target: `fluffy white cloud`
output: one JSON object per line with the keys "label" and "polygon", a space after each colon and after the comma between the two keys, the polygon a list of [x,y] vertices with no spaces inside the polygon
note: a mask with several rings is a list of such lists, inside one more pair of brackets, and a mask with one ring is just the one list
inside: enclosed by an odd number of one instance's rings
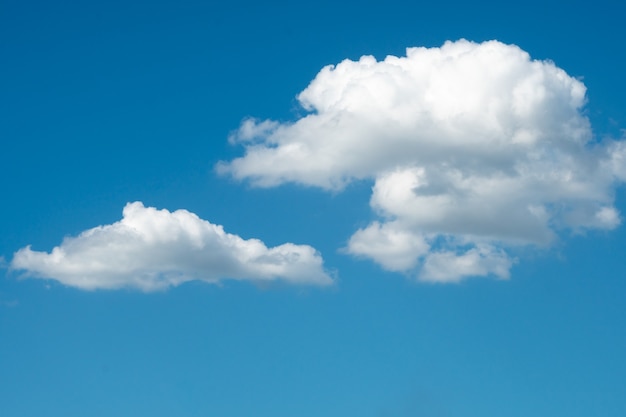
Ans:
{"label": "fluffy white cloud", "polygon": [[334,282],[324,270],[322,257],[310,246],[289,243],[271,248],[266,247],[260,240],[254,239],[245,240],[238,236],[224,232],[222,226],[212,224],[185,210],[169,211],[146,207],[139,201],[125,205],[122,220],[112,224],[93,228],[83,232],[77,237],[67,238],[49,253],[33,251],[29,246],[16,252],[11,263],[11,268],[25,271],[28,276],[53,279],[66,285],[88,290],[129,287],[147,291],[161,290],[192,280],[215,282],[225,279],[247,280],[257,282],[280,280],[293,284],[330,285]]}
{"label": "fluffy white cloud", "polygon": [[404,271],[414,268],[417,264],[420,257],[427,254],[430,250],[430,246],[426,241],[423,236],[418,233],[413,233],[402,228],[394,227],[394,223],[386,223],[382,225],[378,222],[374,222],[366,228],[359,230],[351,237],[349,244],[349,250],[351,253],[372,258],[386,269],[393,271]]}
{"label": "fluffy white cloud", "polygon": [[257,186],[266,187],[291,182],[338,191],[354,180],[373,179],[375,183],[370,204],[382,219],[354,233],[346,249],[353,254],[371,258],[388,270],[417,272],[420,279],[449,282],[469,276],[494,275],[505,279],[514,260],[506,253],[516,245],[549,246],[564,230],[611,229],[620,224],[620,215],[612,205],[615,183],[626,180],[626,146],[621,142],[593,143],[592,129],[584,111],[586,87],[550,61],[536,61],[518,47],[493,41],[478,44],[462,40],[434,48],[409,48],[405,57],[389,56],[380,62],[370,56],[323,68],[298,98],[309,114],[291,123],[247,119],[229,140],[245,146],[245,156],[217,165],[218,171],[238,179],[247,179]]}
{"label": "fluffy white cloud", "polygon": [[421,274],[420,279],[424,281],[435,282],[458,282],[466,277],[494,275],[502,279],[509,279],[509,271],[513,262],[502,250],[496,250],[492,247],[484,245],[480,245],[470,249],[460,255],[454,252],[447,251],[430,253],[426,256]]}

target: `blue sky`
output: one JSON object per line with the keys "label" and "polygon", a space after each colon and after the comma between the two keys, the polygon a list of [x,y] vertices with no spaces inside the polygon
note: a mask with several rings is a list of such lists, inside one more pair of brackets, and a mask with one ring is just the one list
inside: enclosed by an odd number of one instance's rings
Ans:
{"label": "blue sky", "polygon": [[626,332],[624,229],[626,161],[623,129],[626,124],[622,6],[608,1],[576,4],[565,2],[407,4],[402,2],[220,4],[151,2],[59,3],[4,1],[0,7],[2,184],[4,198],[0,210],[0,416],[377,416],[625,416]]}

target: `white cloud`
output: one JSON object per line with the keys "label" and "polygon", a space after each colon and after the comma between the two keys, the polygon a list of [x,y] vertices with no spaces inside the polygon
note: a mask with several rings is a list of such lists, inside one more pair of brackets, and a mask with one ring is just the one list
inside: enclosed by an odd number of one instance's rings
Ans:
{"label": "white cloud", "polygon": [[309,114],[291,123],[245,120],[230,141],[245,146],[245,156],[218,164],[217,171],[264,188],[290,182],[338,191],[354,180],[371,179],[375,181],[370,205],[382,219],[353,234],[346,250],[356,255],[369,257],[388,270],[416,271],[421,280],[453,281],[469,276],[494,275],[506,279],[513,261],[506,252],[517,245],[548,246],[566,230],[613,229],[622,221],[612,202],[616,183],[626,180],[626,147],[623,142],[592,143],[592,129],[584,111],[586,89],[583,83],[549,61],[536,61],[518,47],[493,41],[478,44],[462,40],[434,48],[409,48],[405,57],[390,56],[381,61],[369,56],[323,68],[297,99]]}
{"label": "white cloud", "polygon": [[53,279],[65,285],[88,290],[130,287],[146,291],[161,290],[193,280],[216,282],[225,279],[247,280],[254,282],[266,282],[279,280],[293,284],[330,285],[334,282],[324,271],[322,258],[311,246],[288,243],[271,248],[266,247],[264,243],[256,239],[245,240],[236,235],[226,233],[221,226],[212,224],[185,210],[169,211],[146,207],[139,201],[125,205],[122,220],[112,224],[93,228],[83,232],[77,237],[67,238],[49,253],[33,251],[29,246],[16,252],[10,265],[12,269],[25,270],[28,276]]}
{"label": "white cloud", "polygon": [[460,254],[448,251],[430,253],[425,258],[420,280],[431,282],[458,282],[467,277],[474,276],[481,276],[494,275],[502,279],[508,279],[510,274],[509,271],[513,262],[502,250],[497,250],[492,247],[483,245],[480,245]]}
{"label": "white cloud", "polygon": [[358,230],[351,238],[349,242],[349,251],[353,254],[372,258],[387,270],[394,271],[403,271],[414,268],[417,265],[419,258],[429,252],[430,246],[423,237],[418,233],[414,233],[395,227],[393,223],[386,223],[382,225],[378,222],[374,222],[365,228]]}

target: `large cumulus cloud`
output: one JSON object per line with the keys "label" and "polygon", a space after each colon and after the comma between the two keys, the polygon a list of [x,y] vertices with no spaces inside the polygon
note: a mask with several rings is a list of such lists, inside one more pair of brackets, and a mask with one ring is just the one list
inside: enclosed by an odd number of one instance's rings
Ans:
{"label": "large cumulus cloud", "polygon": [[294,284],[330,285],[333,281],[324,270],[321,256],[310,246],[289,243],[270,248],[258,239],[247,240],[224,231],[222,226],[212,224],[185,210],[169,211],[146,207],[140,202],[126,204],[122,220],[112,224],[89,229],[76,237],[66,238],[60,246],[54,248],[50,253],[34,251],[29,247],[19,250],[13,257],[11,268],[24,271],[27,276],[53,279],[70,286],[88,290],[100,289],[135,288],[145,291],[161,290],[192,280],[215,282],[225,279],[247,280],[255,282],[283,281]]}
{"label": "large cumulus cloud", "polygon": [[238,179],[247,179],[256,186],[267,187],[289,182],[339,191],[352,181],[372,178],[375,182],[370,204],[381,219],[358,231],[349,239],[347,250],[353,254],[370,258],[388,270],[415,271],[420,279],[432,281],[457,281],[465,277],[492,275],[506,279],[514,261],[510,249],[518,245],[549,246],[562,232],[613,228],[620,224],[620,216],[613,204],[614,187],[626,177],[623,142],[594,143],[590,122],[585,115],[586,89],[583,83],[549,61],[532,60],[521,48],[492,41],[478,44],[462,40],[434,48],[409,48],[405,57],[390,56],[381,61],[369,56],[323,68],[297,99],[309,114],[291,123],[247,119],[229,139],[245,146],[245,156],[218,164],[218,171]]}

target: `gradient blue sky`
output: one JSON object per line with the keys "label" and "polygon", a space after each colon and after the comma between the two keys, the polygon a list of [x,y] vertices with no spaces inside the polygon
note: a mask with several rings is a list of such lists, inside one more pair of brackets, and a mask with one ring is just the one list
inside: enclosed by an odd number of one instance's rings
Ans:
{"label": "gradient blue sky", "polygon": [[[565,232],[549,249],[520,251],[509,280],[470,278],[455,284],[421,284],[410,274],[388,272],[370,260],[355,258],[342,251],[352,234],[376,218],[368,205],[373,180],[358,181],[337,193],[291,183],[264,189],[215,173],[215,164],[243,155],[242,147],[229,144],[227,139],[246,117],[290,121],[304,114],[295,98],[324,66],[363,56],[404,55],[406,46],[440,47],[446,40],[497,41],[518,45],[535,59],[550,60],[587,86],[586,114],[597,141],[619,139],[626,124],[623,5],[618,2],[429,3],[379,2],[268,3],[116,2],[40,2],[3,0],[0,6],[0,119],[1,157],[0,254],[4,268],[0,280],[0,415],[4,417],[55,416],[233,416],[398,417],[402,416],[619,417],[626,415],[626,270],[624,225],[609,231]],[[218,286],[194,281],[163,291],[146,293],[136,289],[85,291],[50,280],[20,279],[22,273],[8,268],[16,251],[30,244],[36,251],[49,251],[66,237],[119,220],[125,203],[134,201],[169,210],[185,209],[244,238],[260,238],[269,248],[289,242],[316,247],[336,282],[328,287],[222,281]],[[626,195],[620,186],[615,190],[615,208],[626,213]]]}

